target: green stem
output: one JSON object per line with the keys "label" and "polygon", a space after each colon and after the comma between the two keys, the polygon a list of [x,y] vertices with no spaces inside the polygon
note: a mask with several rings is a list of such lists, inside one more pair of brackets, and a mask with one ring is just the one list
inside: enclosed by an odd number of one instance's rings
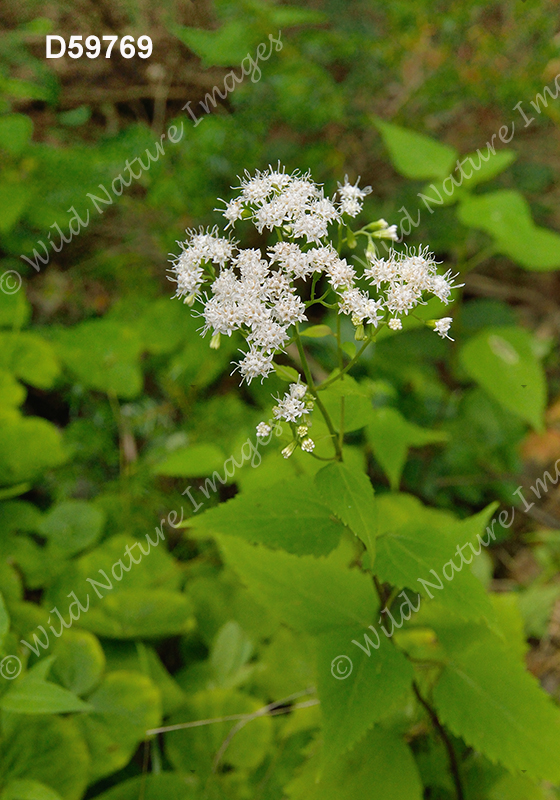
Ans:
{"label": "green stem", "polygon": [[331,419],[324,405],[319,396],[307,361],[299,332],[297,324],[295,337],[299,355],[306,380],[309,390],[314,397],[317,405],[322,414],[332,439],[336,455],[336,460],[343,461],[342,449]]}
{"label": "green stem", "polygon": [[448,756],[450,768],[457,796],[457,800],[464,800],[465,796],[463,790],[458,761],[451,741],[446,731],[440,721],[435,710],[430,705],[421,694],[417,684],[414,680],[412,686],[415,694],[420,704],[423,706],[440,736],[446,749]]}
{"label": "green stem", "polygon": [[347,372],[358,360],[361,355],[369,344],[373,341],[373,337],[369,336],[364,342],[362,346],[356,354],[346,366],[340,372],[317,387],[317,391],[322,391],[329,386]]}

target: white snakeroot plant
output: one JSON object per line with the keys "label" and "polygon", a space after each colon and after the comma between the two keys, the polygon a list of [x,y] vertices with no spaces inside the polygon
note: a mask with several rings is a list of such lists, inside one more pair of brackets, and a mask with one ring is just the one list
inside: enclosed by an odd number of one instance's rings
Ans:
{"label": "white snakeroot plant", "polygon": [[[239,331],[247,343],[235,368],[243,381],[262,380],[275,370],[274,357],[295,343],[306,383],[294,383],[273,410],[274,420],[288,422],[294,439],[282,452],[288,458],[297,447],[312,454],[316,444],[308,434],[313,407],[319,407],[335,446],[335,459],[342,459],[342,439],[335,429],[320,396],[320,391],[347,372],[384,325],[394,332],[402,329],[402,318],[410,314],[431,295],[448,304],[455,276],[438,273],[438,264],[427,246],[398,252],[391,248],[385,258],[379,257],[375,239],[397,240],[396,226],[379,219],[355,231],[349,224],[362,210],[364,198],[372,191],[345,178],[332,199],[325,196],[323,187],[313,181],[309,173],[287,173],[280,166],[241,178],[237,196],[225,203],[226,230],[249,220],[260,234],[276,232],[277,241],[264,253],[259,249],[242,249],[234,238],[220,235],[217,226],[210,230],[188,230],[179,255],[172,258],[171,278],[176,284],[176,294],[202,318],[202,335],[211,334],[210,348],[219,348],[221,336]],[[300,338],[299,325],[308,321],[308,309],[317,304],[337,313],[338,373],[319,386],[315,386]],[[357,354],[345,365],[341,337],[340,314],[349,317],[355,329],[355,340],[363,343]],[[340,252],[356,249],[358,235],[365,237],[365,259],[357,258],[354,266]],[[447,338],[452,319],[446,316],[430,324],[441,337]],[[265,438],[271,429],[264,421],[257,427],[257,436]]]}

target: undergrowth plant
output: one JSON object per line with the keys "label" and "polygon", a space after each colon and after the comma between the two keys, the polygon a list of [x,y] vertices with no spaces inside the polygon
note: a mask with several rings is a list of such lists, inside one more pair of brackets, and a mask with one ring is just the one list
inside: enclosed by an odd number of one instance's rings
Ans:
{"label": "undergrowth plant", "polygon": [[[451,302],[455,276],[441,272],[427,246],[379,255],[378,240],[396,241],[395,227],[380,219],[358,228],[354,223],[368,191],[345,180],[331,200],[309,175],[271,168],[241,180],[238,195],[226,203],[224,215],[236,233],[249,221],[260,233],[275,233],[277,241],[266,249],[241,249],[238,242],[214,229],[189,232],[171,269],[177,297],[193,308],[213,349],[238,331],[244,344],[234,369],[246,385],[275,373],[290,385],[277,399],[269,420],[258,423],[256,437],[270,441],[273,428],[284,440],[282,457],[299,459],[294,475],[282,470],[283,460],[270,452],[252,480],[235,498],[186,521],[191,536],[215,536],[225,563],[244,581],[259,608],[276,616],[294,635],[312,641],[317,665],[317,687],[300,687],[319,698],[320,718],[313,716],[312,703],[293,706],[291,728],[312,733],[305,762],[284,789],[290,800],[369,797],[420,800],[429,785],[431,798],[550,797],[544,782],[560,783],[560,712],[523,665],[525,642],[514,597],[486,592],[479,566],[482,552],[512,524],[513,516],[493,505],[468,518],[427,507],[413,497],[396,491],[375,495],[362,452],[353,445],[352,432],[366,426],[374,452],[377,438],[393,490],[397,488],[402,465],[392,460],[391,449],[401,450],[405,420],[373,413],[369,380],[351,378],[350,372],[375,339],[395,335],[412,320],[448,339],[452,317],[442,315],[442,306]],[[331,337],[338,365],[328,375],[315,360],[304,342]],[[438,433],[415,427],[418,443],[439,442]],[[327,321],[305,326],[314,317]]]}

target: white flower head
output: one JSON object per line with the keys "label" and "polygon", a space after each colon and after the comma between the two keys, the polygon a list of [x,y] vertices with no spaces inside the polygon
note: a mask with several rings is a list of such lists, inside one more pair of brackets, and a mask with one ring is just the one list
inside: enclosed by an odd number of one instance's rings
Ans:
{"label": "white flower head", "polygon": [[244,358],[239,362],[234,371],[238,369],[242,377],[249,385],[254,378],[261,377],[261,382],[270,372],[274,370],[274,366],[272,362],[273,355],[266,355],[255,348],[251,348]]}
{"label": "white flower head", "polygon": [[315,447],[315,443],[310,437],[304,439],[301,443],[301,448],[303,451],[311,453],[314,449]]}
{"label": "white flower head", "polygon": [[442,338],[446,338],[451,341],[455,341],[448,336],[448,332],[450,329],[453,319],[450,317],[445,317],[438,320],[434,323],[434,329]]}
{"label": "white flower head", "polygon": [[256,428],[256,436],[259,438],[266,438],[270,434],[272,430],[271,426],[264,422],[260,422]]}
{"label": "white flower head", "polygon": [[345,175],[343,184],[338,183],[338,194],[340,198],[340,202],[339,206],[341,214],[345,214],[352,217],[356,217],[361,210],[363,205],[363,200],[372,190],[371,186],[367,186],[362,189],[358,187],[359,177],[354,185],[350,184],[348,179],[348,175]]}

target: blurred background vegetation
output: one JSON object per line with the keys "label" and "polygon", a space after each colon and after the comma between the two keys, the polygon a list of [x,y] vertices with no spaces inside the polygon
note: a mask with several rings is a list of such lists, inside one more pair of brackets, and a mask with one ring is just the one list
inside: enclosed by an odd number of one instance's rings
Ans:
{"label": "blurred background vegetation", "polygon": [[[494,132],[515,120],[511,160],[475,192],[517,191],[527,200],[534,225],[560,232],[560,101],[550,101],[526,128],[515,104],[530,112],[530,101],[560,73],[559,13],[555,0],[414,0],[312,0],[301,6],[250,0],[27,2],[5,0],[0,11],[0,272],[24,276],[19,292],[0,292],[0,583],[11,625],[1,652],[26,658],[19,642],[46,621],[53,603],[66,611],[67,594],[152,530],[173,509],[194,513],[183,492],[240,450],[282,385],[277,378],[241,389],[229,374],[235,339],[212,355],[166,277],[167,261],[186,227],[220,223],[216,197],[227,198],[237,175],[276,163],[307,170],[332,193],[346,174],[374,187],[363,216],[398,223],[405,207],[422,218],[407,243],[428,243],[445,266],[464,273],[465,289],[455,312],[453,348],[424,329],[412,329],[378,343],[360,369],[370,380],[372,406],[394,408],[411,423],[448,434],[446,444],[425,445],[412,431],[404,446],[411,449],[401,478],[357,431],[350,442],[364,454],[377,491],[389,489],[387,474],[426,503],[470,515],[494,499],[511,507],[517,486],[530,486],[560,455],[559,264],[556,240],[546,269],[533,261],[537,248],[528,234],[518,258],[484,225],[471,224],[450,204],[428,213],[417,197],[438,173],[406,175],[379,132],[379,119],[398,124],[466,154],[484,148]],[[309,723],[260,720],[247,727],[215,773],[211,762],[229,728],[216,725],[208,736],[183,733],[145,748],[143,731],[165,719],[176,721],[247,712],[308,686],[314,680],[308,646],[254,605],[221,562],[211,541],[189,537],[167,525],[165,548],[124,578],[107,601],[51,647],[57,658],[49,679],[93,703],[91,722],[66,716],[12,715],[5,703],[0,760],[0,788],[22,778],[38,781],[68,800],[82,797],[137,798],[140,772],[150,771],[145,797],[199,797],[282,798],[309,738]],[[494,548],[479,574],[493,589],[519,592],[531,671],[560,700],[560,538],[557,488],[552,487]],[[517,326],[547,374],[548,398],[545,424],[496,396],[491,380],[474,382],[457,350],[487,328]],[[155,46],[150,58],[45,59],[45,35],[150,35]],[[243,58],[280,31],[284,48],[261,63],[261,80],[246,80],[206,115],[198,104]],[[163,139],[165,154],[98,214],[89,198],[124,172],[125,163],[150,151],[172,123],[185,131],[177,145]],[[210,506],[259,478],[249,465],[205,504]],[[72,206],[89,224],[60,249],[60,230],[68,238]],[[330,370],[334,354],[320,341],[311,348],[317,363]],[[26,261],[41,240],[49,252],[48,263]],[[202,121],[196,126],[183,108],[188,100]],[[451,796],[435,780],[432,798]],[[184,783],[193,770],[200,783]]]}

